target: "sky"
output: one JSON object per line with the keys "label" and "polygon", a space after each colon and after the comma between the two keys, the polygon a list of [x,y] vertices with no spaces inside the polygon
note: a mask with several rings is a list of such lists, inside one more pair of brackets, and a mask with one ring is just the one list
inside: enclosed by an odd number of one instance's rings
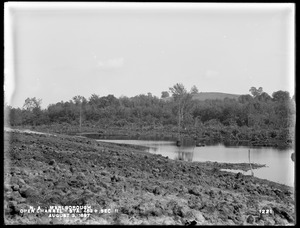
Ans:
{"label": "sky", "polygon": [[294,4],[290,3],[235,3],[188,3],[91,3],[10,3],[5,4],[5,57],[4,80],[5,102],[14,107],[22,107],[26,98],[41,98],[43,108],[61,101],[68,101],[78,94],[88,99],[93,93],[103,97],[112,94],[116,97],[125,96],[130,97],[150,92],[154,95],[160,97],[162,91],[166,91],[177,83],[182,83],[188,91],[194,84],[200,92],[221,92],[235,94],[248,94],[251,87],[262,87],[269,95],[278,90],[288,91],[292,97],[295,89],[294,81],[295,77]]}

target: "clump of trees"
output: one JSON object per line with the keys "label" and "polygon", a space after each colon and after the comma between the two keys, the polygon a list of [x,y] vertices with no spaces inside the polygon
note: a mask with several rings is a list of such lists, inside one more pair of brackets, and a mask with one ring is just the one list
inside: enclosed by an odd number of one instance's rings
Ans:
{"label": "clump of trees", "polygon": [[29,125],[34,126],[60,124],[67,124],[75,126],[89,126],[95,128],[107,128],[111,127],[126,128],[171,129],[179,127],[183,129],[192,130],[200,130],[206,127],[216,130],[220,134],[227,128],[233,129],[231,132],[234,137],[245,131],[245,129],[257,129],[278,135],[278,131],[283,132],[293,128],[295,123],[295,99],[291,98],[287,91],[276,91],[271,96],[263,91],[262,87],[258,88],[252,87],[249,89],[250,94],[240,95],[238,99],[210,100],[201,101],[193,98],[193,94],[197,94],[198,90],[195,85],[188,92],[182,83],[177,83],[167,91],[162,92],[161,98],[154,96],[150,93],[129,97],[124,96],[117,98],[113,95],[101,96],[93,93],[88,99],[82,96],[75,96],[71,100],[64,102],[62,101],[55,104],[51,104],[45,109],[41,109],[41,100],[36,98],[26,98],[23,108],[15,108],[5,105],[5,108],[8,114],[8,124],[15,126]]}

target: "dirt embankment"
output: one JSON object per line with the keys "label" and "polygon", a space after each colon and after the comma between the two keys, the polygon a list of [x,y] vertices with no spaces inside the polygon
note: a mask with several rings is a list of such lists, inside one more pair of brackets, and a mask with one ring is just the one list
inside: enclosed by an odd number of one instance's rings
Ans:
{"label": "dirt embankment", "polygon": [[[180,136],[188,140],[192,139],[198,142],[208,144],[220,142],[227,144],[227,143],[245,145],[257,147],[276,147],[284,149],[287,148],[293,148],[295,139],[293,129],[278,129],[280,130],[249,128],[245,127],[221,126],[218,127],[214,126],[204,125],[197,129],[193,127],[185,129],[181,129]],[[54,123],[49,125],[25,126],[16,126],[16,128],[21,128],[50,133],[72,135],[77,135],[81,134],[87,137],[97,139],[113,138],[142,139],[165,140],[176,140],[178,137],[178,127],[170,125],[168,126],[157,126],[149,125],[139,126],[133,125],[129,126],[105,126],[96,124],[84,123],[80,130],[79,126],[67,123]]]}
{"label": "dirt embankment", "polygon": [[[182,225],[187,224],[206,225],[213,224],[229,225],[240,224],[281,225],[294,224],[295,220],[295,206],[293,188],[248,176],[220,171],[223,166],[218,163],[209,163],[175,161],[162,156],[143,152],[143,147],[137,146],[124,146],[101,142],[85,138],[66,136],[40,135],[27,133],[5,132],[5,145],[4,200],[5,220],[6,224],[133,224],[167,225],[172,224]],[[81,216],[58,218],[48,216],[54,213],[22,213],[24,209],[42,207],[59,206],[81,206],[88,205],[95,211],[87,216]],[[104,209],[110,209],[112,213],[102,213]]]}

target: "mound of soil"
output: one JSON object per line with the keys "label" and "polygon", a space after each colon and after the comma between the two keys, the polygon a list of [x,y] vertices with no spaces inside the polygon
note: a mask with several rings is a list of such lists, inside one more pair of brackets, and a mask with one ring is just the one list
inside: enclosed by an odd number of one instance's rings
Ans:
{"label": "mound of soil", "polygon": [[[286,225],[295,223],[295,205],[293,189],[287,186],[249,176],[220,171],[220,168],[230,168],[228,164],[191,162],[172,160],[162,156],[145,152],[143,147],[123,145],[101,142],[91,139],[61,135],[53,135],[16,132],[5,132],[4,155],[4,215],[6,224],[91,224],[156,225],[249,225]],[[41,212],[37,213],[40,206]]]}

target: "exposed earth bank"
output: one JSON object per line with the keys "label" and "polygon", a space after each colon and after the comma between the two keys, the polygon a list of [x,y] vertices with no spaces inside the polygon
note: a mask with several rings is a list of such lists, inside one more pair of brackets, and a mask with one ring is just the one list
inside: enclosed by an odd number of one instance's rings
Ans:
{"label": "exposed earth bank", "polygon": [[[172,160],[162,156],[145,152],[142,146],[123,145],[101,142],[92,139],[62,135],[53,135],[16,132],[5,132],[4,139],[4,215],[6,224],[111,224],[138,225],[142,224],[157,225],[183,225],[187,224],[202,225],[248,225],[252,224],[267,225],[286,225],[295,223],[295,205],[293,188],[255,177],[221,171],[220,168],[234,168],[243,169],[243,164],[227,164],[208,162],[189,162]],[[22,213],[24,209],[32,208],[58,206],[80,206],[89,205],[91,209],[99,211],[90,213],[84,217],[82,213],[75,213],[76,217],[48,217],[56,213]],[[110,213],[102,213],[101,209],[110,209]]]}
{"label": "exposed earth bank", "polygon": [[[258,147],[277,147],[282,149],[294,147],[295,135],[293,128],[287,129],[279,129],[275,130],[269,129],[262,129],[243,127],[225,126],[221,127],[211,126],[201,126],[201,128],[195,129],[182,129],[180,132],[180,136],[188,140],[195,140],[201,143],[208,144],[218,143],[244,145]],[[34,131],[44,132],[57,134],[74,135],[82,135],[89,138],[100,139],[112,138],[121,139],[170,140],[177,140],[178,136],[178,130],[177,126],[139,126],[141,127],[133,126],[125,126],[121,127],[111,126],[101,126],[88,124],[84,124],[81,129],[76,125],[64,123],[59,124],[43,125],[32,126],[28,125],[22,126],[14,126],[17,128],[26,129],[30,129]]]}

